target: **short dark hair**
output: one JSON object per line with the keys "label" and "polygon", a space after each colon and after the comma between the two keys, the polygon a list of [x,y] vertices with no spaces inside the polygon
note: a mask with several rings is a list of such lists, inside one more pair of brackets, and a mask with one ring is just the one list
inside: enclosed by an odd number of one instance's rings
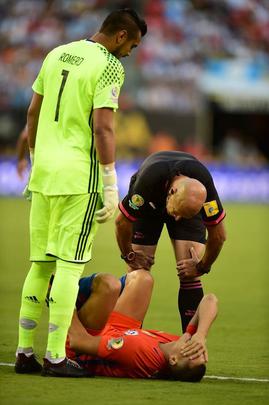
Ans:
{"label": "short dark hair", "polygon": [[206,370],[206,366],[203,364],[201,364],[194,367],[186,367],[182,368],[174,367],[176,368],[171,367],[170,370],[170,378],[173,380],[177,380],[185,382],[197,382],[201,381],[201,380],[205,374]]}
{"label": "short dark hair", "polygon": [[121,30],[124,29],[128,32],[128,35],[131,39],[137,35],[137,30],[140,30],[142,37],[147,33],[147,26],[146,21],[139,17],[135,10],[128,8],[123,9],[115,10],[108,15],[101,26],[100,31],[101,32],[107,35],[112,35]]}

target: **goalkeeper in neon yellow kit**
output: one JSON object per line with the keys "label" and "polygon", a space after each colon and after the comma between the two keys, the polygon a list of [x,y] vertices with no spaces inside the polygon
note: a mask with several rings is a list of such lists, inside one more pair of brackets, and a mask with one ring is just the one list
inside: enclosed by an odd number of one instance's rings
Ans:
{"label": "goalkeeper in neon yellow kit", "polygon": [[[91,259],[91,247],[97,228],[97,223],[104,223],[114,215],[118,202],[117,178],[115,168],[115,144],[113,124],[113,115],[118,106],[118,98],[124,79],[124,70],[118,58],[129,55],[132,49],[137,46],[147,30],[146,23],[131,9],[116,10],[108,15],[98,32],[89,39],[73,42],[56,48],[48,54],[33,85],[33,97],[28,111],[27,120],[28,139],[32,161],[32,171],[27,193],[32,195],[30,219],[30,258],[32,265],[23,286],[19,325],[19,340],[16,355],[15,372],[20,373],[32,373],[41,371],[42,375],[55,376],[81,377],[90,376],[75,363],[66,358],[65,349],[65,340],[72,316],[78,289],[78,281],[83,271],[85,263]],[[48,342],[43,367],[37,362],[34,352],[34,337],[45,299],[49,280],[52,273],[56,273],[49,300],[50,306]]]}

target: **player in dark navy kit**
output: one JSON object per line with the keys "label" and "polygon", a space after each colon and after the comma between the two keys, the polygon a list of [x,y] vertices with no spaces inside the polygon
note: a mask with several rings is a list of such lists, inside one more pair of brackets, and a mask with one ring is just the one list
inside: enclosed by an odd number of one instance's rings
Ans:
{"label": "player in dark navy kit", "polygon": [[116,234],[121,256],[128,265],[128,272],[137,269],[144,269],[149,270],[154,262],[154,257],[160,235],[165,223],[174,249],[180,283],[178,298],[178,305],[184,332],[203,295],[202,284],[200,278],[203,274],[208,273],[219,254],[226,238],[224,223],[225,212],[222,206],[211,175],[206,167],[192,155],[177,151],[163,151],[151,155],[143,162],[138,172],[133,175],[131,179],[128,193],[119,205],[120,212],[116,220]]}

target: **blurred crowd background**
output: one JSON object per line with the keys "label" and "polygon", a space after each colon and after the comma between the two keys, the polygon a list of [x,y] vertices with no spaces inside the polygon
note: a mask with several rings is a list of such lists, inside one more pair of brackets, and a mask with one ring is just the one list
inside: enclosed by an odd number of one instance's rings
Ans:
{"label": "blurred crowd background", "polygon": [[126,69],[126,79],[120,102],[121,109],[117,116],[118,158],[141,158],[152,152],[162,149],[176,149],[188,151],[207,162],[224,162],[241,166],[265,167],[269,160],[269,0],[143,0],[127,1],[81,0],[0,0],[0,147],[2,156],[14,155],[18,136],[25,123],[27,107],[32,95],[31,86],[40,68],[44,56],[57,45],[75,40],[89,37],[97,31],[108,12],[118,7],[134,7],[148,22],[148,33],[132,56],[122,61]]}

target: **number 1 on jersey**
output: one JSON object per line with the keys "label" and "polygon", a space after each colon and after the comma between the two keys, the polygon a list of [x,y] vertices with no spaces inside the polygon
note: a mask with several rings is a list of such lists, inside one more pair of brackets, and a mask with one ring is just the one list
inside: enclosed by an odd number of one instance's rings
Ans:
{"label": "number 1 on jersey", "polygon": [[69,72],[70,71],[66,70],[63,69],[61,73],[63,77],[62,80],[58,95],[58,97],[55,114],[55,121],[58,122],[59,116],[59,112],[61,99],[62,95],[67,79]]}

